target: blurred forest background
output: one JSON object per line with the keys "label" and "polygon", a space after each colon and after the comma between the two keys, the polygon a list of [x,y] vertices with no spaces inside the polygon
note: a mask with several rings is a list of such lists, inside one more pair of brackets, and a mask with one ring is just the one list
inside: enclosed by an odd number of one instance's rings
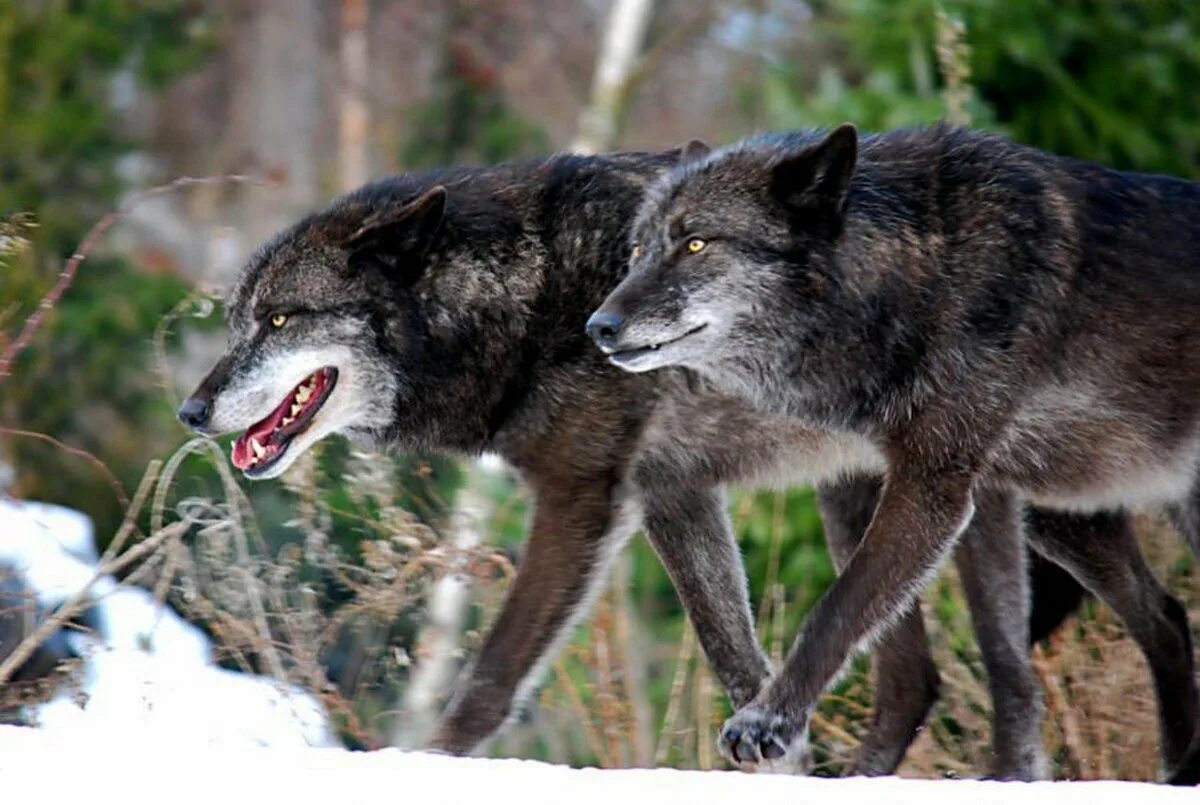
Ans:
{"label": "blurred forest background", "polygon": [[[1120,167],[1200,179],[1200,4],[1186,0],[642,0],[615,4],[605,0],[0,0],[0,349],[11,341],[89,227],[132,193],[184,175],[247,175],[263,181],[204,184],[145,199],[116,224],[0,387],[0,489],[15,497],[64,503],[91,515],[103,540],[115,533],[149,462],[175,455],[171,495],[157,501],[160,517],[180,501],[207,507],[208,525],[169,545],[135,575],[213,633],[231,664],[281,676],[322,696],[351,745],[416,744],[440,706],[453,674],[476,645],[519,555],[525,505],[519,483],[494,461],[467,464],[436,456],[365,456],[334,439],[276,483],[237,481],[199,445],[174,453],[188,438],[172,411],[223,346],[218,296],[256,244],[322,200],[374,177],[431,164],[488,162],[568,148],[664,149],[696,137],[717,145],[758,130],[854,123],[867,130],[966,119],[1043,148]],[[637,540],[591,621],[550,674],[529,719],[491,749],[494,753],[607,765],[714,766],[714,737],[728,707],[699,654],[672,590],[651,551]],[[1046,730],[1060,776],[1153,778],[1156,768],[1153,698],[1141,660],[1107,610],[1093,605],[1036,653],[1049,709]],[[810,491],[734,495],[734,509],[765,643],[780,656],[805,611],[833,577]],[[903,770],[913,774],[979,774],[988,766],[986,682],[952,572],[946,573],[925,598],[944,681],[942,701]],[[869,672],[861,661],[826,699],[814,723],[820,772],[843,772],[869,719]],[[1200,616],[1197,572],[1174,538],[1146,522],[1147,550],[1173,590]],[[625,5],[626,70],[609,86],[597,66],[615,6]]]}

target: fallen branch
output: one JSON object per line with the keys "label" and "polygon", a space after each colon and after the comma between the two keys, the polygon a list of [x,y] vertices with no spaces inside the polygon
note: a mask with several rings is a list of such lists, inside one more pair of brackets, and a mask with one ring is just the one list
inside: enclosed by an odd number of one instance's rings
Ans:
{"label": "fallen branch", "polygon": [[90,463],[102,474],[113,489],[118,500],[123,508],[127,508],[130,502],[124,487],[119,480],[102,460],[87,450],[69,445],[49,435],[44,433],[0,426],[0,434],[38,439],[51,444],[71,454],[84,459]]}

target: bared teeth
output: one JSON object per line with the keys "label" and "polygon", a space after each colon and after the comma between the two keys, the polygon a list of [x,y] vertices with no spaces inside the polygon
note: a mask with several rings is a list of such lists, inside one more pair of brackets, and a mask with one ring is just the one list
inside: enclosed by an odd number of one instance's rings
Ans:
{"label": "bared teeth", "polygon": [[251,437],[250,441],[250,445],[255,454],[256,458],[261,459],[266,454],[266,450],[255,437]]}
{"label": "bared teeth", "polygon": [[281,426],[285,427],[289,425],[296,420],[294,416],[288,416],[283,418],[281,422]]}
{"label": "bared teeth", "polygon": [[301,386],[296,393],[296,399],[298,403],[303,404],[307,402],[311,397],[312,393],[312,389],[307,386]]}
{"label": "bared teeth", "polygon": [[302,403],[293,403],[290,412],[290,417],[294,418],[300,413],[303,408]]}

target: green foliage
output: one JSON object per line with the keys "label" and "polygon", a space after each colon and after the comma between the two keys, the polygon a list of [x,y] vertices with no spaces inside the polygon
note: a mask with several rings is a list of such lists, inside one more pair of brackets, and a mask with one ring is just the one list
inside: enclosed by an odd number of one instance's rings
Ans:
{"label": "green foliage", "polygon": [[[49,434],[66,443],[99,455],[128,488],[132,487],[150,459],[160,455],[181,436],[153,372],[148,370],[152,363],[151,337],[159,321],[190,289],[181,279],[171,276],[147,276],[120,260],[97,260],[80,271],[74,289],[64,297],[18,365],[18,371],[5,380],[0,416],[3,422],[22,429]],[[96,519],[99,535],[112,533],[123,512],[104,478],[88,462],[38,441],[14,438],[7,447],[18,470],[19,491],[23,496],[82,508]]]}
{"label": "green foliage", "polygon": [[500,92],[494,88],[477,88],[453,76],[447,82],[447,92],[417,106],[412,113],[414,133],[402,152],[403,165],[414,167],[474,163],[481,164],[498,162],[516,156],[541,153],[549,150],[549,139],[543,129],[523,119],[510,109]]}
{"label": "green foliage", "polygon": [[961,13],[974,49],[973,65],[978,92],[995,111],[996,118],[1019,139],[1057,152],[1097,160],[1116,167],[1195,176],[1200,168],[1200,101],[1193,89],[1200,80],[1200,5],[1182,0],[1134,0],[1104,3],[1037,1],[1025,3],[964,3]]}
{"label": "green foliage", "polygon": [[[410,168],[469,163],[493,163],[516,157],[547,152],[550,147],[549,138],[544,129],[520,116],[509,104],[492,68],[479,63],[465,44],[455,41],[453,33],[444,44],[441,67],[432,96],[411,110],[413,124],[407,141],[401,150],[401,162]],[[453,5],[450,14],[460,24],[466,23],[469,15],[464,8]]]}
{"label": "green foliage", "polygon": [[[111,82],[122,70],[154,86],[194,64],[204,50],[203,18],[184,0],[105,0],[85,2],[0,2],[0,119],[5,133],[0,138],[0,221],[27,214],[38,226],[28,231],[31,247],[6,261],[0,286],[0,331],[10,337],[54,282],[66,256],[73,251],[89,225],[116,205],[115,161],[133,146],[119,134],[110,105]],[[5,425],[48,434],[97,454],[130,487],[150,460],[180,438],[152,371],[151,339],[159,321],[190,289],[178,277],[148,274],[121,260],[90,258],[4,386],[0,401],[0,419]],[[43,443],[13,437],[0,446],[17,467],[20,494],[81,507],[95,518],[100,535],[114,530],[120,514],[116,498],[92,466]]]}
{"label": "green foliage", "polygon": [[183,0],[105,0],[83,3],[30,0],[17,0],[0,5],[0,120],[4,121],[5,136],[0,139],[0,215],[32,211],[40,224],[39,244],[47,250],[44,260],[73,248],[85,222],[105,212],[116,189],[111,165],[130,145],[117,132],[109,102],[110,82],[119,71],[130,70],[140,80],[157,85],[197,62],[205,44],[202,19],[187,11]]}
{"label": "green foliage", "polygon": [[[774,576],[783,589],[785,608],[785,652],[803,616],[833,580],[835,573],[824,543],[821,523],[812,490],[805,489],[782,492],[746,493],[735,502],[734,510],[738,515],[735,524],[743,548],[752,597],[761,613],[764,599],[771,593],[766,587]],[[774,560],[778,562],[777,572],[769,566]]]}
{"label": "green foliage", "polygon": [[967,109],[976,124],[1001,129],[1019,140],[1063,154],[1092,159],[1117,167],[1195,176],[1200,170],[1200,97],[1192,90],[1200,81],[1200,5],[1179,0],[1129,0],[1111,3],[977,0],[850,0],[817,4],[816,24],[826,48],[846,55],[841,59],[781,65],[766,76],[762,104],[772,127],[826,126],[848,119],[869,130],[932,122],[944,116],[935,53],[938,6],[965,24],[974,94]]}

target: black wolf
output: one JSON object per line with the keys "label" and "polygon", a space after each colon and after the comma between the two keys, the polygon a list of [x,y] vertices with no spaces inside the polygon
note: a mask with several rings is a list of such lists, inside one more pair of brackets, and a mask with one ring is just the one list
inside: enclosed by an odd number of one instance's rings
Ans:
{"label": "black wolf", "polygon": [[[618,282],[628,262],[627,229],[646,185],[680,158],[674,153],[552,158],[485,169],[454,169],[399,176],[349,194],[277,236],[253,257],[228,298],[229,348],[179,413],[185,422],[202,430],[246,430],[234,447],[234,462],[253,478],[275,476],[320,436],[337,431],[377,447],[474,453],[493,450],[519,469],[535,497],[535,510],[520,569],[501,612],[432,740],[433,747],[467,753],[511,717],[603,582],[611,559],[640,524],[669,571],[715,671],[737,707],[753,702],[773,673],[755,638],[740,558],[726,512],[724,485],[819,478],[857,443],[752,409],[682,369],[638,376],[617,370],[594,349],[582,330],[588,315]],[[1042,772],[1036,681],[1027,667],[1027,589],[1017,510],[999,496],[979,503],[981,539],[966,539],[961,557],[997,701],[997,772],[1007,776],[1034,777]],[[1094,527],[1109,537],[1070,565],[1076,574],[1133,622],[1163,690],[1168,757],[1196,720],[1187,627],[1176,605],[1147,571],[1122,519]],[[881,681],[875,728],[859,762],[864,772],[893,770],[935,696],[937,680],[918,613],[913,609],[878,651]],[[821,494],[833,554],[848,562],[877,493],[872,481],[835,480]],[[1065,542],[1078,529],[1066,522],[1034,531]]]}
{"label": "black wolf", "polygon": [[[1183,526],[1197,524],[1200,425],[1200,184],[1167,177],[1123,173],[1023,147],[1001,137],[942,126],[863,137],[845,125],[823,137],[813,133],[763,136],[684,163],[652,187],[634,225],[632,271],[591,320],[593,335],[614,363],[635,372],[663,366],[685,367],[759,407],[872,447],[887,463],[880,500],[859,549],[805,626],[782,675],[728,722],[722,741],[727,752],[740,757],[746,741],[788,740],[805,726],[812,703],[855,645],[868,639],[909,602],[949,550],[982,497],[1003,493],[1053,509],[1082,512],[1166,506]],[[840,469],[853,470],[857,456],[848,454]],[[1200,551],[1200,530],[1185,530]],[[1061,546],[1045,546],[1050,556],[1061,558]]]}

